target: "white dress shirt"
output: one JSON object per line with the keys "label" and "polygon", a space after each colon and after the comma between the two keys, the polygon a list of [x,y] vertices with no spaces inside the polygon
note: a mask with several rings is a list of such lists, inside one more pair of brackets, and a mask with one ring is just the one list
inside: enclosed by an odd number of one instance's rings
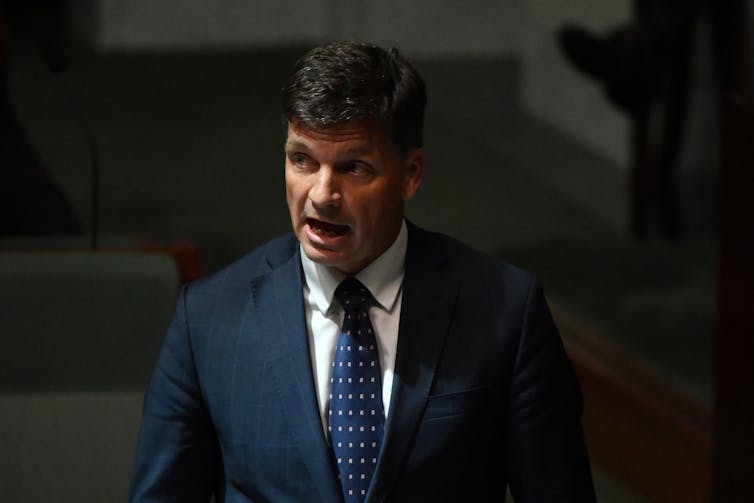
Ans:
{"label": "white dress shirt", "polygon": [[[304,275],[303,295],[314,378],[323,427],[326,435],[329,404],[330,382],[333,361],[344,313],[337,301],[333,302],[333,295],[340,282],[346,277],[343,273],[310,260],[302,249],[300,254]],[[376,302],[369,307],[369,317],[375,332],[382,376],[382,394],[385,416],[388,416],[396,356],[405,258],[407,246],[407,230],[405,220],[394,243],[381,255],[355,276],[370,291]]]}

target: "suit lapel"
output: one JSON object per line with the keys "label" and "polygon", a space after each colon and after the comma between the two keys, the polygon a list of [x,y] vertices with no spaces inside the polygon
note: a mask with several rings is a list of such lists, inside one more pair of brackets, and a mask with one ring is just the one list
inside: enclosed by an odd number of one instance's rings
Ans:
{"label": "suit lapel", "polygon": [[387,420],[385,439],[367,501],[383,501],[387,496],[407,457],[424,411],[455,305],[458,284],[448,283],[448,275],[438,274],[445,264],[441,250],[428,250],[425,244],[425,232],[409,225],[409,242],[406,260],[396,365],[389,416]]}
{"label": "suit lapel", "polygon": [[285,419],[289,424],[291,434],[320,496],[323,501],[339,501],[341,492],[331,460],[320,417],[312,371],[303,302],[300,261],[298,249],[288,260],[273,269],[269,274],[256,279],[253,284],[255,317],[261,322],[264,331],[270,339],[275,341],[267,365],[284,406]]}

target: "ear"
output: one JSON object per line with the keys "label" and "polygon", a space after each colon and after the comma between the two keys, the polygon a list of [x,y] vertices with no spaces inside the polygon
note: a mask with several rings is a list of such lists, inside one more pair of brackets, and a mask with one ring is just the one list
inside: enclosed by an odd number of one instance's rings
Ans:
{"label": "ear", "polygon": [[406,170],[403,187],[403,200],[407,201],[412,199],[416,193],[422,181],[424,166],[424,149],[420,147],[414,149],[409,152],[404,161]]}

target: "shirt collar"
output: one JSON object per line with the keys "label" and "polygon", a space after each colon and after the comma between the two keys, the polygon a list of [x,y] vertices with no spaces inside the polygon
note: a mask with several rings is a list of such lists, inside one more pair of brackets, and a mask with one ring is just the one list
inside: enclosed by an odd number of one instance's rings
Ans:
{"label": "shirt collar", "polygon": [[[354,276],[365,285],[380,306],[388,312],[392,311],[401,289],[404,272],[404,265],[407,247],[407,227],[404,220],[397,237],[391,246],[370,264]],[[309,290],[309,297],[320,312],[325,313],[330,309],[335,291],[339,283],[347,276],[335,269],[315,262],[308,258],[302,248],[300,253],[305,282]]]}

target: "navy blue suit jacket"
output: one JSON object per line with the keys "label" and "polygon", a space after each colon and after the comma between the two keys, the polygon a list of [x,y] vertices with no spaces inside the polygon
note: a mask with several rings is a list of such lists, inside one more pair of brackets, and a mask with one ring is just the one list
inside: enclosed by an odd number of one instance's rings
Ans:
{"label": "navy blue suit jacket", "polygon": [[[450,238],[410,226],[394,383],[384,443],[366,501],[503,501],[507,484],[517,502],[594,502],[590,469],[581,426],[581,401],[579,387],[537,281],[529,274],[480,254]],[[299,247],[294,235],[273,240],[216,274],[184,287],[146,395],[131,492],[132,501],[208,501],[213,490],[219,502],[337,502],[342,500],[336,469],[321,423],[312,372],[305,319]]]}

